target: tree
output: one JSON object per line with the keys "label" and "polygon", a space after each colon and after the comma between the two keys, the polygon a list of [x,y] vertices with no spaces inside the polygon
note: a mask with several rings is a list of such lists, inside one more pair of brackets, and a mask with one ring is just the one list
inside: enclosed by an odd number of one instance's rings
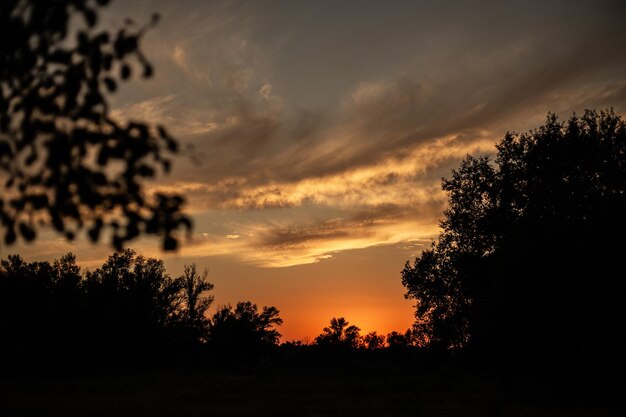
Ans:
{"label": "tree", "polygon": [[268,347],[277,345],[281,335],[275,327],[280,326],[283,322],[279,315],[279,310],[273,306],[265,306],[259,313],[257,305],[250,302],[238,302],[234,310],[231,305],[223,306],[212,316],[209,326],[209,345],[225,354],[255,354]]}
{"label": "tree", "polygon": [[375,331],[369,333],[363,337],[363,341],[364,347],[371,350],[380,349],[385,347],[386,339],[385,335],[379,335]]}
{"label": "tree", "polygon": [[182,290],[183,306],[179,315],[179,318],[183,325],[188,331],[193,339],[198,340],[206,335],[209,323],[205,313],[214,301],[214,297],[203,295],[207,292],[213,290],[214,285],[207,281],[208,273],[206,268],[201,276],[197,271],[197,264],[184,265],[184,272],[182,276],[177,279]]}
{"label": "tree", "polygon": [[54,274],[53,279],[57,287],[62,291],[72,291],[79,287],[82,277],[80,268],[76,263],[76,256],[72,253],[67,253],[59,259],[55,259],[52,264]]}
{"label": "tree", "polygon": [[115,34],[96,28],[100,9],[108,0],[82,0],[43,2],[32,0],[8,0],[0,3],[0,102],[0,176],[4,189],[0,198],[0,228],[4,232],[4,244],[11,245],[19,235],[26,241],[35,240],[39,224],[48,224],[71,241],[79,230],[87,228],[89,239],[96,242],[104,229],[109,229],[112,243],[116,249],[141,234],[163,235],[163,248],[170,251],[178,246],[173,232],[181,227],[191,228],[190,219],[181,212],[183,197],[159,193],[148,199],[142,189],[142,180],[170,170],[171,156],[178,151],[178,144],[161,125],[154,127],[135,121],[124,123],[112,118],[106,95],[112,93],[138,69],[144,78],[152,77],[153,69],[139,48],[139,40],[146,27],[134,30],[130,23]]}
{"label": "tree", "polygon": [[86,334],[87,343],[95,352],[106,352],[107,359],[130,362],[150,360],[172,342],[171,334],[176,328],[178,314],[181,309],[182,298],[180,280],[172,279],[166,271],[162,260],[138,256],[133,250],[128,249],[112,254],[100,268],[86,274],[84,284],[86,301],[88,306],[86,314],[90,321],[89,326],[83,330]]}
{"label": "tree", "polygon": [[407,329],[404,334],[396,331],[390,332],[386,337],[387,343],[390,348],[405,348],[411,346],[420,346],[419,341],[415,339],[415,335],[413,329]]}
{"label": "tree", "polygon": [[402,270],[402,281],[407,290],[406,297],[416,300],[416,327],[424,340],[449,348],[468,347],[476,359],[493,362],[499,357],[522,368],[557,367],[565,368],[574,361],[583,367],[608,369],[620,355],[618,346],[626,328],[626,317],[618,295],[626,272],[621,256],[622,247],[614,238],[626,234],[626,124],[611,111],[603,112],[587,111],[581,118],[574,116],[563,124],[551,113],[543,126],[526,134],[508,133],[497,145],[496,159],[468,156],[442,185],[449,197],[439,240]]}
{"label": "tree", "polygon": [[344,346],[344,347],[355,348],[359,347],[361,344],[360,328],[354,325],[350,325],[343,317],[338,318],[331,318],[329,327],[324,327],[322,333],[315,338],[315,343],[319,345]]}
{"label": "tree", "polygon": [[18,255],[11,255],[5,260],[0,260],[0,333],[2,340],[0,347],[0,356],[11,359],[10,363],[4,363],[0,368],[14,366],[49,366],[76,355],[81,334],[84,315],[83,304],[81,298],[80,271],[72,254],[68,254],[52,262],[26,262]]}
{"label": "tree", "polygon": [[103,299],[103,304],[110,304],[116,308],[120,308],[120,319],[126,322],[132,321],[136,317],[142,321],[149,321],[158,326],[166,326],[174,317],[180,308],[180,284],[178,280],[172,279],[166,271],[162,260],[140,256],[130,249],[126,249],[121,252],[112,254],[100,268],[86,274],[85,283],[87,295]]}
{"label": "tree", "polygon": [[[128,249],[110,255],[101,267],[82,274],[74,255],[69,253],[51,262],[26,262],[17,254],[0,261],[0,356],[13,358],[11,366],[51,367],[92,366],[156,365],[186,362],[197,365],[199,348],[206,337],[208,322],[204,315],[213,298],[204,294],[214,286],[206,281],[206,273],[199,275],[195,265],[186,266],[184,275],[174,279],[167,273],[161,260],[139,256],[133,250]],[[274,310],[266,309],[258,320],[275,323]]]}

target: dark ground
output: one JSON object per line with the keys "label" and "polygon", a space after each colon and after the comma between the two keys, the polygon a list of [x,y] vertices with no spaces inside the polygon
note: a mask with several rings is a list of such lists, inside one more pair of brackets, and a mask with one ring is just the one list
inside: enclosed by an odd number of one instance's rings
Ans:
{"label": "dark ground", "polygon": [[219,375],[203,373],[161,372],[130,375],[124,374],[91,377],[0,377],[0,415],[4,417],[21,416],[431,416],[624,416],[617,399],[611,395],[611,407],[604,401],[591,401],[582,392],[563,400],[550,394],[549,390],[504,388],[492,378],[452,375],[366,375]]}

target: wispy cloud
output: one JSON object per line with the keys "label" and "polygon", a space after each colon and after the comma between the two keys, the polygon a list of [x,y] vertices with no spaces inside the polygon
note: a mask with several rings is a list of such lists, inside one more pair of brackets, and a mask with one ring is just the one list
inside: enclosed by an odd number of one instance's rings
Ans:
{"label": "wispy cloud", "polygon": [[183,254],[228,255],[263,266],[286,266],[326,259],[338,251],[381,245],[407,245],[434,237],[445,200],[439,181],[467,154],[494,152],[493,144],[508,130],[525,130],[540,124],[548,110],[567,115],[585,108],[614,106],[618,111],[626,111],[626,55],[618,53],[626,40],[622,19],[624,4],[610,1],[575,5],[565,10],[554,4],[502,4],[494,1],[482,8],[464,2],[454,6],[405,2],[390,8],[378,3],[307,4],[295,7],[279,2],[270,14],[267,5],[235,0],[218,2],[133,2],[111,10],[111,15],[160,10],[164,20],[145,39],[145,49],[157,68],[155,80],[130,88],[114,98],[114,117],[123,120],[135,119],[164,124],[184,142],[194,144],[194,165],[185,156],[178,159],[172,175],[151,185],[149,189],[184,193],[197,223],[197,236],[183,248]]}

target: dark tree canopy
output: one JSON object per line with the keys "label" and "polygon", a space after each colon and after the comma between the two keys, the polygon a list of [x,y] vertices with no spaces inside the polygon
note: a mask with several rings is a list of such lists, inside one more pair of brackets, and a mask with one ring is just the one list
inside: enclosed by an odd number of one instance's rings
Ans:
{"label": "dark tree canopy", "polygon": [[209,327],[211,335],[209,339],[209,343],[218,344],[224,344],[230,347],[241,346],[248,347],[261,344],[268,345],[272,345],[277,344],[281,335],[275,327],[280,325],[284,322],[279,316],[279,311],[273,306],[264,306],[259,313],[257,305],[250,302],[238,302],[235,308],[229,305],[221,307],[211,318]]}
{"label": "dark tree canopy", "polygon": [[277,329],[283,322],[279,315],[279,310],[272,306],[264,306],[260,312],[256,304],[249,302],[238,302],[234,308],[230,305],[220,307],[209,321],[207,345],[220,359],[216,365],[223,366],[229,363],[238,367],[248,367],[258,362],[261,356],[272,350],[278,343],[281,335]]}
{"label": "dark tree canopy", "polygon": [[319,345],[344,346],[344,347],[355,348],[360,346],[361,342],[360,328],[354,325],[350,325],[342,316],[338,318],[332,318],[330,321],[330,326],[324,327],[322,333],[315,338],[315,343]]}
{"label": "dark tree canopy", "polygon": [[415,337],[413,329],[407,329],[404,334],[396,331],[390,332],[386,337],[387,345],[391,348],[405,348],[411,346],[421,346],[419,342]]}
{"label": "dark tree canopy", "polygon": [[385,335],[379,335],[375,330],[363,336],[363,344],[365,348],[371,350],[376,349],[380,349],[384,347],[386,343],[386,339]]}
{"label": "dark tree canopy", "polygon": [[438,240],[411,264],[407,263],[402,273],[402,281],[407,290],[406,297],[416,300],[416,328],[429,343],[449,348],[468,347],[479,357],[494,359],[496,354],[522,366],[530,362],[555,365],[574,360],[588,367],[609,367],[608,363],[621,355],[618,340],[624,336],[626,323],[622,297],[626,271],[623,260],[623,239],[626,227],[626,123],[611,111],[604,112],[586,111],[582,117],[573,117],[563,124],[551,113],[543,126],[526,134],[508,133],[498,145],[496,159],[468,156],[443,184],[449,203]]}
{"label": "dark tree canopy", "polygon": [[26,242],[35,239],[39,226],[50,225],[71,240],[79,230],[86,229],[91,240],[96,242],[105,228],[114,247],[120,249],[124,243],[142,234],[162,235],[165,250],[174,250],[178,244],[173,232],[181,227],[191,228],[190,219],[180,212],[183,200],[179,195],[158,194],[148,199],[142,190],[142,181],[170,169],[171,157],[178,149],[178,144],[162,126],[150,126],[137,121],[123,122],[112,119],[107,97],[136,72],[145,78],[150,78],[154,70],[139,49],[139,40],[145,28],[133,29],[131,22],[115,33],[97,27],[99,10],[108,0],[37,1],[33,0],[7,0],[0,2],[0,145],[0,230],[5,244],[12,244],[20,235]]}
{"label": "dark tree canopy", "polygon": [[100,268],[82,273],[73,254],[68,254],[52,262],[26,262],[17,254],[0,261],[0,335],[3,342],[0,346],[0,357],[11,358],[12,364],[0,365],[0,373],[8,366],[49,366],[62,365],[109,366],[147,364],[153,366],[176,363],[178,354],[188,357],[206,342],[209,322],[205,315],[214,298],[206,293],[213,289],[205,274],[197,274],[195,265],[186,266],[184,274],[178,277],[170,277],[161,260],[139,256],[133,250],[127,249],[109,256]]}
{"label": "dark tree canopy", "polygon": [[205,269],[202,274],[198,273],[196,264],[189,265],[185,265],[183,275],[179,278],[179,282],[185,302],[179,316],[181,323],[186,327],[188,335],[193,339],[205,339],[209,323],[206,314],[207,309],[212,305],[215,297],[206,295],[206,293],[213,290],[214,285],[207,280],[208,274],[208,269]]}

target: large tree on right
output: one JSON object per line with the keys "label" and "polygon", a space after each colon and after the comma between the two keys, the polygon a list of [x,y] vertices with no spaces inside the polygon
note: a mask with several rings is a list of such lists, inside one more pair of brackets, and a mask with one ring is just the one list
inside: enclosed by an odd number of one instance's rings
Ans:
{"label": "large tree on right", "polygon": [[560,372],[566,369],[605,370],[614,368],[622,358],[626,324],[624,302],[626,215],[626,123],[612,111],[586,111],[582,117],[574,116],[564,123],[551,113],[542,127],[524,134],[508,133],[497,145],[496,158],[468,156],[442,185],[448,196],[448,207],[444,214],[439,238],[411,264],[407,262],[402,273],[402,281],[407,290],[406,297],[416,301],[416,330],[432,347],[468,349],[474,361],[522,369],[538,369]]}

